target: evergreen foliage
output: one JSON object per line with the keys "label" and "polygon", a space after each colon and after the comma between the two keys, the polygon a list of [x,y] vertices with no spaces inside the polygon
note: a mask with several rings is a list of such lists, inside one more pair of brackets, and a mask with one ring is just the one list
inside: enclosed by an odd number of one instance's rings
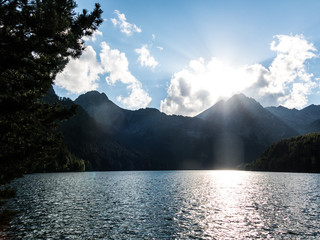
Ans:
{"label": "evergreen foliage", "polygon": [[286,139],[280,141],[270,146],[261,156],[261,157],[252,163],[246,165],[247,170],[274,171],[297,172],[315,172],[320,173],[320,133],[311,133],[304,135],[300,136]]}
{"label": "evergreen foliage", "polygon": [[[74,155],[60,149],[62,145],[61,137],[57,132],[58,123],[75,113],[76,107],[66,108],[57,103],[50,104],[45,102],[43,98],[50,88],[57,73],[63,70],[69,59],[79,57],[84,49],[83,37],[92,35],[102,22],[100,5],[96,4],[95,9],[89,14],[85,9],[80,15],[75,12],[76,3],[71,0],[1,0],[0,5],[0,136],[0,184],[5,184],[27,172],[39,168],[46,169],[59,152],[64,151],[66,159],[63,165],[72,170]],[[83,165],[75,167],[83,170]]]}

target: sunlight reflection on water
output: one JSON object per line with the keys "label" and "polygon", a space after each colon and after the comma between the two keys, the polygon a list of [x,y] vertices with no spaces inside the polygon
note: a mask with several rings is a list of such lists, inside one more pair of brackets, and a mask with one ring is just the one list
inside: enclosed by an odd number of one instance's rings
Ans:
{"label": "sunlight reflection on water", "polygon": [[8,204],[20,212],[13,222],[7,234],[14,239],[151,239],[193,238],[197,239],[256,238],[320,238],[319,224],[320,214],[320,174],[273,173],[229,171],[142,171],[140,172],[111,172],[39,174],[29,175],[13,183],[19,189],[17,197]]}

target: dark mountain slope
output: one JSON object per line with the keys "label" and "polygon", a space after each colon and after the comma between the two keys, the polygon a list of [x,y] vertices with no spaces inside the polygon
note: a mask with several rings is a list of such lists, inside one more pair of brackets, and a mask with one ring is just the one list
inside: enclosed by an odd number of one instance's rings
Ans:
{"label": "dark mountain slope", "polygon": [[317,120],[309,124],[305,127],[305,132],[308,133],[313,133],[320,132],[320,119]]}
{"label": "dark mountain slope", "polygon": [[179,116],[169,116],[154,109],[140,109],[140,110],[127,113],[126,124],[122,129],[122,141],[126,143],[129,146],[147,155],[151,159],[156,162],[159,167],[178,169],[181,168],[186,169],[193,167],[202,169],[208,167],[213,159],[209,157],[208,151],[205,147],[209,137],[206,124],[202,120]]}
{"label": "dark mountain slope", "polygon": [[[206,120],[211,124],[213,128],[219,130],[222,137],[218,138],[218,140],[227,137],[226,142],[233,142],[233,147],[227,147],[226,152],[230,151],[230,149],[235,148],[240,145],[239,150],[243,149],[243,158],[242,162],[248,162],[253,160],[257,157],[269,146],[274,142],[284,138],[294,136],[298,134],[297,132],[288,126],[282,121],[265,109],[257,102],[253,99],[249,98],[242,94],[238,94],[226,101],[220,101],[212,107],[197,116],[199,118]],[[237,154],[233,154],[233,155],[237,156]]]}
{"label": "dark mountain slope", "polygon": [[[133,111],[122,109],[115,104],[103,93],[94,91],[81,95],[75,102],[79,105],[77,114],[60,126],[68,149],[77,157],[85,160],[88,170],[115,170],[200,169],[235,168],[237,165],[250,162],[258,158],[271,144],[284,138],[299,134],[270,112],[265,109],[256,101],[241,94],[234,96],[226,101],[221,101],[202,113],[195,117],[169,116],[156,109],[149,108]],[[58,98],[53,92],[48,95],[48,101],[56,102]],[[58,100],[66,106],[73,106],[73,102],[67,99]],[[314,116],[312,108],[305,110],[310,116]],[[316,122],[311,126],[316,127]]]}
{"label": "dark mountain slope", "polygon": [[[63,134],[69,150],[79,157],[85,160],[88,170],[120,170],[145,169],[141,161],[141,156],[130,150],[120,143],[109,133],[85,111],[82,107],[78,106],[77,114],[67,121],[62,124],[60,128]],[[73,104],[71,101],[69,104]]]}
{"label": "dark mountain slope", "polygon": [[176,116],[169,116],[154,109],[147,108],[134,111],[125,110],[118,107],[108,99],[106,95],[93,91],[80,96],[75,102],[79,104],[97,121],[109,129],[116,129],[110,134],[123,145],[135,151],[146,158],[149,165],[156,169],[212,168],[221,167],[233,167],[243,162],[249,162],[256,158],[272,143],[282,138],[296,135],[297,133],[265,109],[254,100],[242,95],[237,95],[225,102],[221,101],[195,118]]}
{"label": "dark mountain slope", "polygon": [[314,121],[318,119],[320,119],[320,105],[315,105],[313,104],[299,111],[302,113],[307,116],[310,121]]}
{"label": "dark mountain slope", "polygon": [[[60,152],[57,157],[58,159],[50,165],[48,171],[58,171],[77,170],[69,167],[67,163],[85,161],[85,168],[88,170],[121,170],[144,169],[144,167],[141,161],[143,158],[119,143],[105,128],[88,114],[82,107],[78,105],[77,108],[76,114],[66,121],[61,124],[59,128],[63,135],[64,139]],[[74,102],[66,98],[59,98],[51,87],[48,93],[43,100],[50,104],[59,104],[67,108],[74,106]]]}
{"label": "dark mountain slope", "polygon": [[209,153],[200,154],[207,151],[205,139],[209,137],[206,130],[206,126],[202,120],[179,116],[169,116],[156,109],[149,108],[132,111],[125,110],[118,107],[108,99],[106,95],[95,92],[90,92],[79,97],[75,102],[79,104],[94,118],[104,126],[115,130],[112,132],[113,138],[129,148],[134,150],[146,159],[146,165],[153,169],[173,169],[206,168],[212,161]]}
{"label": "dark mountain slope", "polygon": [[126,114],[130,112],[130,111],[121,108],[108,99],[108,98],[104,93],[100,93],[96,91],[92,91],[79,96],[75,101],[76,104],[79,105],[88,112],[88,114],[92,117],[106,129],[110,131],[115,130],[112,128],[121,128],[124,123]]}
{"label": "dark mountain slope", "polygon": [[254,135],[259,142],[264,143],[265,141],[270,142],[286,137],[299,134],[296,131],[288,126],[282,121],[266,110],[257,102],[253,99],[249,98],[242,94],[238,94],[226,101],[220,101],[212,107],[197,116],[197,117],[211,122],[216,128],[232,130],[244,137],[251,137]]}

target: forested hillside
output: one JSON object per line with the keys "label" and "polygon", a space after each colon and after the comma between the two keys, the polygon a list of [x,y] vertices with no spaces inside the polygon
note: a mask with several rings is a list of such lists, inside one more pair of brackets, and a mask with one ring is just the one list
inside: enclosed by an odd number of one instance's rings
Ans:
{"label": "forested hillside", "polygon": [[280,141],[270,146],[257,160],[252,163],[246,165],[247,170],[277,171],[300,172],[320,172],[320,133],[311,133],[304,135],[300,136],[286,139]]}

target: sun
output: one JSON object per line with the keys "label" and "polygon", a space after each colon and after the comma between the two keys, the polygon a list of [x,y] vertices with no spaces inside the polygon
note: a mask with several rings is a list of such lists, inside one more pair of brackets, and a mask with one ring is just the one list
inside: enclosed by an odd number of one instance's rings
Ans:
{"label": "sun", "polygon": [[214,57],[206,64],[203,59],[194,60],[190,62],[189,67],[191,68],[194,80],[192,82],[194,86],[194,91],[198,91],[201,89],[206,89],[210,94],[212,103],[216,102],[218,99],[231,97],[233,95],[241,92],[255,83],[257,76],[255,69],[257,66],[253,65],[249,66],[234,66],[218,59]]}

